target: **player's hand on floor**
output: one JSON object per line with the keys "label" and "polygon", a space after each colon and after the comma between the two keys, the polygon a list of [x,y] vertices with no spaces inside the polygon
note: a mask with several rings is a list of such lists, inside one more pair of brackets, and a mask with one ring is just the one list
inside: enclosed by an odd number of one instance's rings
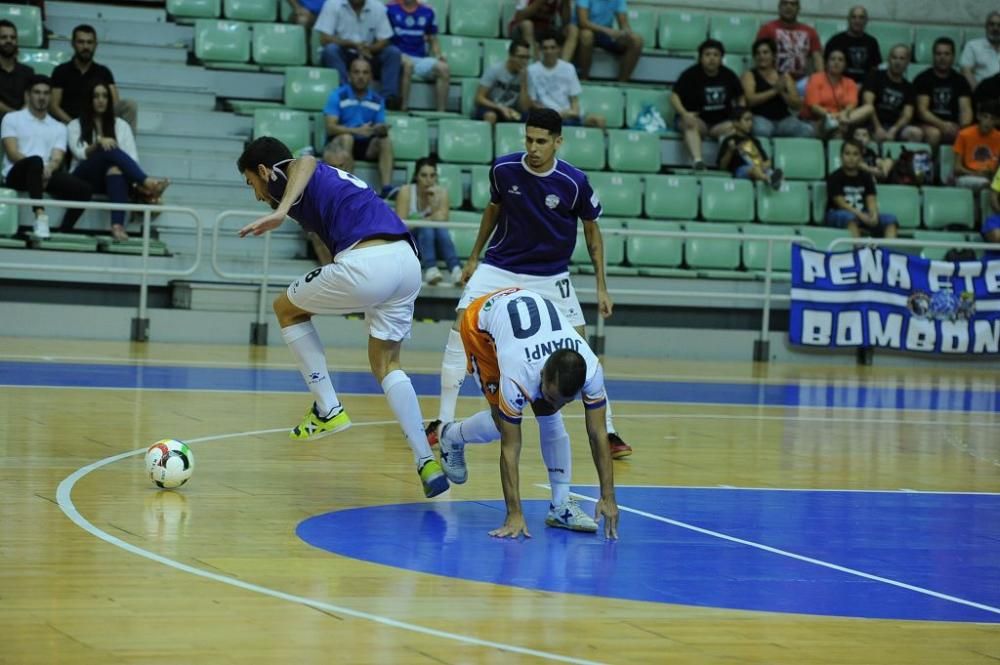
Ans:
{"label": "player's hand on floor", "polygon": [[609,539],[618,539],[617,528],[619,516],[619,511],[616,503],[612,501],[607,501],[602,499],[597,502],[594,518],[599,524],[603,514],[604,518],[604,527],[605,537]]}
{"label": "player's hand on floor", "polygon": [[279,227],[283,222],[286,214],[282,212],[275,211],[250,223],[243,227],[239,232],[239,237],[245,237],[251,234],[257,236]]}
{"label": "player's hand on floor", "polygon": [[488,535],[501,538],[517,538],[523,535],[530,538],[531,534],[528,531],[525,520],[523,515],[518,515],[512,516],[508,515],[504,525],[497,529],[490,531]]}

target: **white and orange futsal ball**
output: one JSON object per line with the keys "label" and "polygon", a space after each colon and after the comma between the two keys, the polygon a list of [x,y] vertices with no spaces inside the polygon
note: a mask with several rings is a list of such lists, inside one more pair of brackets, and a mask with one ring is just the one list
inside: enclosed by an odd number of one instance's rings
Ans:
{"label": "white and orange futsal ball", "polygon": [[190,448],[183,442],[171,439],[163,439],[150,446],[145,457],[146,469],[152,482],[159,487],[168,489],[180,487],[188,481],[192,475],[194,462],[193,454]]}

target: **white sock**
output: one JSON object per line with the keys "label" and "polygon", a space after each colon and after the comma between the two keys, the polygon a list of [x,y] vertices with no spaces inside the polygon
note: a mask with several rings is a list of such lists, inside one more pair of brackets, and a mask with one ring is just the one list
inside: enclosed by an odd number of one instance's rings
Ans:
{"label": "white sock", "polygon": [[499,440],[500,434],[494,421],[490,410],[483,410],[466,419],[448,426],[445,442],[451,445],[462,444],[474,444],[489,443]]}
{"label": "white sock", "polygon": [[421,411],[415,391],[409,378],[403,370],[394,370],[386,375],[382,381],[381,385],[391,409],[402,428],[405,437],[413,453],[418,469],[426,460],[434,459],[423,428]]}
{"label": "white sock", "polygon": [[557,413],[553,415],[536,417],[539,429],[541,451],[548,473],[552,494],[552,504],[559,507],[569,499],[572,469],[572,456],[569,436],[565,429],[561,414]]}
{"label": "white sock", "polygon": [[443,423],[452,422],[455,418],[458,395],[466,377],[467,361],[463,344],[459,332],[452,329],[449,334],[442,361],[441,372],[441,392],[438,418]]}
{"label": "white sock", "polygon": [[341,407],[329,376],[323,345],[311,320],[293,325],[281,329],[282,337],[295,357],[299,368],[308,388],[313,395],[320,415],[326,417],[336,408]]}
{"label": "white sock", "polygon": [[616,432],[615,428],[614,428],[612,411],[610,399],[606,399],[606,427],[608,434]]}

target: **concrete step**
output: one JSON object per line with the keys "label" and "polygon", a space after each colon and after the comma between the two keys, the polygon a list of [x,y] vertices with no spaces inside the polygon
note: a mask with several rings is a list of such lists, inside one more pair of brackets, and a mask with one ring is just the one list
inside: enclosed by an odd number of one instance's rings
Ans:
{"label": "concrete step", "polygon": [[254,203],[253,194],[246,184],[230,184],[180,179],[174,181],[164,195],[165,204],[192,207],[204,206],[208,205],[225,209],[245,209]]}
{"label": "concrete step", "polygon": [[[131,44],[107,43],[100,41],[96,56],[98,61],[103,63],[105,59],[114,59],[132,62],[136,60],[154,62],[167,62],[184,65],[187,61],[188,55],[187,49],[181,46],[156,46],[141,44]],[[49,51],[62,52],[72,56],[71,40],[67,37],[55,37],[50,40]]]}
{"label": "concrete step", "polygon": [[104,3],[54,2],[45,2],[47,20],[53,18],[71,18],[80,19],[78,23],[86,22],[91,23],[98,20],[112,20],[146,22],[166,22],[166,12],[161,8],[114,5]]}
{"label": "concrete step", "polygon": [[99,61],[111,69],[119,85],[131,84],[200,90],[215,90],[216,77],[214,72],[210,72],[199,66],[189,66],[182,63],[165,63],[108,58]]}
{"label": "concrete step", "polygon": [[140,132],[137,137],[137,142],[140,153],[140,162],[146,151],[159,151],[164,150],[187,153],[193,155],[209,153],[231,155],[236,159],[244,148],[245,138],[241,137],[209,136],[201,136],[194,134],[187,134],[169,127],[162,128],[155,134]]}
{"label": "concrete step", "polygon": [[238,153],[230,155],[207,152],[196,154],[150,151],[142,155],[141,163],[145,171],[160,177],[167,177],[173,180],[182,179],[226,184],[245,185],[243,178],[237,171],[235,165]]}
{"label": "concrete step", "polygon": [[222,112],[196,111],[160,107],[159,109],[139,107],[138,134],[159,133],[174,133],[191,136],[218,136],[234,138],[249,138],[252,132],[253,118]]}
{"label": "concrete step", "polygon": [[161,87],[149,85],[129,83],[118,85],[121,98],[136,100],[140,108],[160,108],[166,106],[188,110],[211,111],[216,108],[216,99],[213,92]]}
{"label": "concrete step", "polygon": [[283,100],[284,75],[276,73],[209,70],[214,76],[212,88],[219,97],[228,98],[278,101]]}
{"label": "concrete step", "polygon": [[[163,21],[159,22],[124,20],[88,19],[86,22],[94,27],[98,36],[99,44],[112,43],[160,46],[184,46],[190,48],[193,43],[193,26],[181,26]],[[71,36],[73,28],[81,23],[81,17],[67,17],[49,16],[44,23],[57,36],[67,38]]]}

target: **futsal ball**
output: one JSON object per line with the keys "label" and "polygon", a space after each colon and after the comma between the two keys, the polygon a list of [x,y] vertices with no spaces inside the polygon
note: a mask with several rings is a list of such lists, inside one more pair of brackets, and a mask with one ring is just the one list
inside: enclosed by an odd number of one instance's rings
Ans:
{"label": "futsal ball", "polygon": [[153,483],[161,488],[177,488],[186,483],[192,475],[194,461],[191,449],[183,442],[171,439],[164,439],[153,444],[147,451],[145,459],[146,469]]}

